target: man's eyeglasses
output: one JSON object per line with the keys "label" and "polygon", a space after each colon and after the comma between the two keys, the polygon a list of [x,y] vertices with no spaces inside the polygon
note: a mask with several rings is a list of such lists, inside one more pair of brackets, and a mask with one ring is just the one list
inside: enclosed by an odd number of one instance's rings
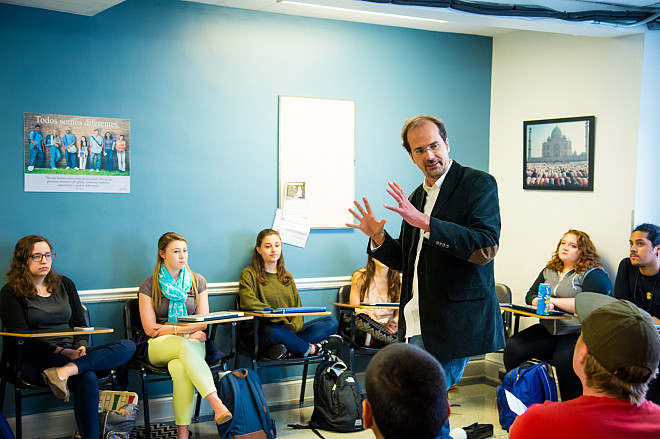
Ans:
{"label": "man's eyeglasses", "polygon": [[434,143],[425,147],[420,147],[413,150],[412,153],[416,158],[418,158],[424,155],[429,151],[430,151],[434,154],[438,151],[442,144],[438,143]]}
{"label": "man's eyeglasses", "polygon": [[46,253],[44,254],[39,253],[35,254],[29,256],[33,261],[37,262],[41,262],[44,257],[47,260],[51,260],[55,258],[56,254],[54,253]]}

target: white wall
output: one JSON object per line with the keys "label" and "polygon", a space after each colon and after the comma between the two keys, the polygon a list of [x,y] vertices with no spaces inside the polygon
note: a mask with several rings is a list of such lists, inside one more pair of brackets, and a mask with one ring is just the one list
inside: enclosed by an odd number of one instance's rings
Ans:
{"label": "white wall", "polygon": [[[570,228],[584,230],[591,236],[613,281],[620,258],[626,257],[635,196],[636,153],[642,65],[643,39],[642,35],[614,38],[592,38],[522,31],[494,37],[493,53],[490,154],[490,171],[498,180],[502,221],[500,249],[495,262],[496,281],[510,285],[516,302],[522,302],[527,290],[550,257],[563,233]],[[530,120],[589,115],[596,115],[594,192],[539,191],[522,189],[523,121]]]}
{"label": "white wall", "polygon": [[659,180],[660,168],[660,54],[660,32],[646,32],[644,43],[643,64],[640,106],[639,138],[637,164],[637,179],[635,205],[635,225],[645,222],[660,224]]}

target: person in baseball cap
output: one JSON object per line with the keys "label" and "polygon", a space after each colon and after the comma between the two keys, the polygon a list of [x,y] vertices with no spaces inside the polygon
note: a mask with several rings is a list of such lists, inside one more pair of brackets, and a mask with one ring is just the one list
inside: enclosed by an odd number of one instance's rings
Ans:
{"label": "person in baseball cap", "polygon": [[600,294],[583,292],[576,297],[576,311],[582,325],[581,332],[574,351],[573,367],[583,386],[583,395],[573,400],[562,402],[546,402],[540,405],[533,405],[522,415],[517,418],[510,430],[510,439],[531,438],[615,438],[660,438],[660,406],[645,399],[649,384],[657,376],[660,359],[660,337],[652,317],[632,303]]}

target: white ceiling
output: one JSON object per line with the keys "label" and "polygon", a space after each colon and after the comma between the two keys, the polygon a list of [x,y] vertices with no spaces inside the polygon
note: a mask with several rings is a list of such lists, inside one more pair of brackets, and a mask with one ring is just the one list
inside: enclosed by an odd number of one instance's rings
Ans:
{"label": "white ceiling", "polygon": [[[295,4],[280,0],[180,0],[229,7],[300,16],[305,16],[438,31],[493,36],[517,30],[528,30],[590,36],[614,36],[641,33],[647,29],[643,24],[630,27],[588,23],[579,23],[550,19],[537,19],[487,16],[465,13],[445,8],[395,5],[356,0],[295,0]],[[557,10],[572,12],[582,10],[623,10],[627,8],[650,8],[660,12],[660,2],[655,0],[614,0],[609,2],[568,0],[514,0],[509,3],[544,6]],[[125,0],[0,0],[0,2],[82,15],[92,16],[104,10],[123,2]],[[479,0],[483,2],[503,3],[507,0]]]}

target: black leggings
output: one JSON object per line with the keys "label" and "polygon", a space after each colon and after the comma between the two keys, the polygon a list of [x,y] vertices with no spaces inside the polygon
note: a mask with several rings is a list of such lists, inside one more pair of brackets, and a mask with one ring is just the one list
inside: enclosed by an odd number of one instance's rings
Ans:
{"label": "black leggings", "polygon": [[574,333],[563,335],[552,335],[540,324],[536,324],[508,338],[504,352],[504,364],[507,372],[517,367],[524,362],[534,358],[546,362],[550,362],[555,366],[562,400],[570,400],[582,395],[582,386],[581,382],[574,372],[572,366],[573,351],[580,333]]}
{"label": "black leggings", "polygon": [[[360,332],[371,334],[372,338],[384,344],[390,344],[397,341],[397,334],[392,334],[382,325],[364,313],[356,313],[355,318],[356,329]],[[344,314],[344,321],[350,329],[350,316]]]}

